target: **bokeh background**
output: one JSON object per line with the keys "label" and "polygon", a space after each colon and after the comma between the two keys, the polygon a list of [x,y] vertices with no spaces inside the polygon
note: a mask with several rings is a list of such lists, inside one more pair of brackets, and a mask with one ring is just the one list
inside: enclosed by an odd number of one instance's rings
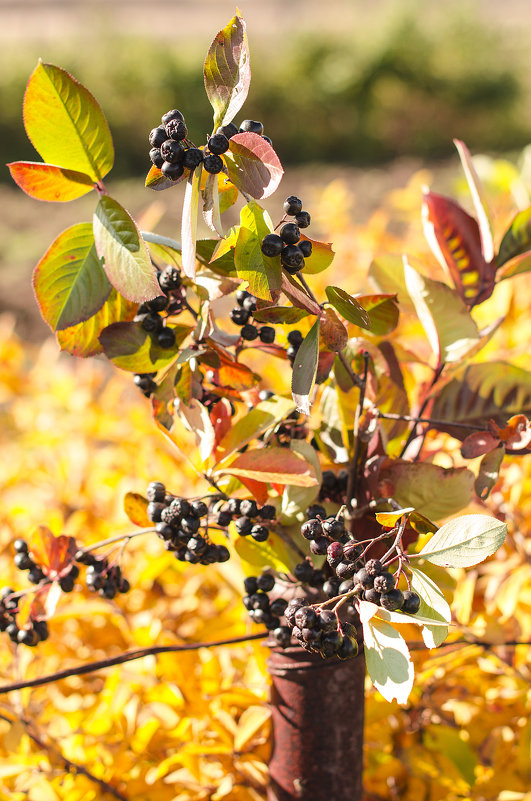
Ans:
{"label": "bokeh background", "polygon": [[[262,119],[287,172],[279,191],[266,205],[277,220],[284,196],[299,192],[312,215],[312,236],[334,242],[333,282],[354,292],[370,290],[365,274],[372,258],[407,251],[429,270],[433,264],[419,220],[423,184],[471,206],[451,138],[463,138],[475,155],[493,210],[497,242],[517,210],[529,207],[531,183],[531,7],[526,1],[484,2],[364,0],[242,2],[239,7],[248,24],[253,80],[243,116]],[[12,801],[88,801],[111,798],[97,781],[107,781],[131,801],[261,801],[265,796],[270,745],[266,651],[259,643],[137,661],[114,669],[0,697],[0,799]],[[131,530],[121,504],[126,491],[143,492],[149,480],[162,479],[173,492],[191,495],[204,489],[154,429],[149,408],[127,375],[100,359],[81,361],[62,354],[40,317],[31,290],[31,270],[53,239],[70,224],[91,218],[96,199],[91,195],[68,204],[38,203],[11,185],[7,168],[0,176],[0,575],[17,589],[27,581],[14,569],[12,542],[42,523],[85,544]],[[458,627],[453,634],[496,643],[495,649],[474,645],[413,652],[418,678],[408,706],[389,704],[367,686],[365,801],[530,801],[529,647],[502,644],[531,640],[530,457],[509,459],[488,505],[469,509],[506,516],[511,536],[496,557],[470,571],[454,571],[444,585]],[[0,148],[2,162],[37,158],[24,134],[21,105],[25,84],[39,57],[68,69],[98,98],[109,120],[116,147],[116,165],[106,182],[111,193],[146,227],[179,238],[181,189],[156,194],[144,188],[148,132],[167,108],[181,107],[198,142],[210,129],[210,113],[202,81],[202,61],[213,36],[236,11],[226,0],[176,2],[0,0]],[[63,598],[51,623],[51,639],[16,656],[4,636],[0,641],[1,684],[20,676],[33,677],[142,646],[222,638],[254,631],[241,605],[241,574],[233,559],[222,568],[180,567],[155,537],[132,539],[122,558],[133,591],[109,603],[82,589]],[[482,326],[504,313],[508,317],[480,359],[507,359],[531,371],[528,274],[504,283],[481,311]],[[423,337],[406,319],[405,346]],[[265,380],[274,384],[276,365],[265,364]],[[456,442],[444,444],[450,460],[459,458]],[[63,756],[89,772],[66,771]],[[329,274],[315,277],[319,291]]]}

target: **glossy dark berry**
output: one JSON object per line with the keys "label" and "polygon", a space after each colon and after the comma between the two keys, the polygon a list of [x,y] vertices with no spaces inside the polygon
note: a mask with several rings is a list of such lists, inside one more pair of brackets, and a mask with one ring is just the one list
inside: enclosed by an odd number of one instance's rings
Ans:
{"label": "glossy dark berry", "polygon": [[295,624],[300,628],[311,628],[317,625],[317,614],[311,606],[303,606],[296,611],[294,617]]}
{"label": "glossy dark berry", "polygon": [[340,579],[344,579],[351,578],[355,574],[356,570],[356,564],[352,562],[342,561],[336,567],[336,574]]}
{"label": "glossy dark berry", "polygon": [[222,527],[227,527],[230,523],[232,519],[232,515],[227,511],[223,511],[218,512],[215,519],[218,525]]}
{"label": "glossy dark berry", "polygon": [[316,539],[318,537],[322,536],[323,531],[321,522],[315,518],[309,520],[302,524],[301,529],[301,533],[304,538],[310,540]]}
{"label": "glossy dark berry", "polygon": [[240,510],[241,500],[237,498],[230,498],[227,503],[227,507],[229,512],[233,515],[240,515]]}
{"label": "glossy dark berry", "polygon": [[255,311],[257,306],[257,302],[256,298],[252,295],[248,294],[242,301],[242,307],[247,310],[251,313]]}
{"label": "glossy dark berry", "polygon": [[185,151],[182,163],[184,168],[191,170],[194,170],[198,165],[202,163],[204,154],[203,155],[203,151],[198,148],[190,148]]}
{"label": "glossy dark berry", "polygon": [[39,638],[40,641],[45,641],[49,636],[49,631],[47,622],[44,620],[38,620],[33,622],[33,626],[34,630]]}
{"label": "glossy dark berry", "polygon": [[256,517],[258,513],[258,509],[256,501],[249,499],[241,500],[240,509],[241,514],[252,518]]}
{"label": "glossy dark berry", "polygon": [[229,146],[229,141],[227,137],[222,133],[217,133],[209,138],[207,146],[209,151],[213,154],[220,155],[228,150]]}
{"label": "glossy dark berry", "polygon": [[228,561],[230,558],[230,554],[229,550],[226,546],[222,545],[217,545],[217,562],[222,563]]}
{"label": "glossy dark berry", "polygon": [[164,161],[174,164],[182,164],[184,156],[184,149],[180,143],[171,139],[167,139],[160,147],[161,156],[163,157]]}
{"label": "glossy dark berry", "polygon": [[241,123],[239,131],[242,132],[250,132],[258,134],[263,134],[263,125],[261,122],[252,120],[245,120]]}
{"label": "glossy dark berry", "polygon": [[334,539],[339,537],[343,534],[344,530],[344,524],[342,519],[337,519],[333,517],[326,519],[323,523],[323,532]]}
{"label": "glossy dark berry", "polygon": [[119,582],[118,587],[118,591],[120,594],[124,594],[130,591],[130,583],[127,579],[122,577]]}
{"label": "glossy dark berry", "polygon": [[365,590],[363,597],[367,601],[379,605],[380,601],[381,595],[378,591],[373,588]]}
{"label": "glossy dark berry", "polygon": [[283,242],[287,245],[294,245],[299,241],[300,237],[300,231],[298,227],[295,223],[285,223],[280,230],[280,237]]}
{"label": "glossy dark berry", "polygon": [[240,326],[246,325],[249,319],[250,315],[249,311],[239,306],[236,306],[231,310],[230,317],[233,323]]}
{"label": "glossy dark berry", "polygon": [[[288,333],[287,338],[290,345],[297,348],[302,344],[303,338],[302,333],[298,330],[293,330]],[[326,512],[322,506],[319,506],[319,509],[322,509],[322,514],[319,516],[326,517]],[[317,508],[317,504],[310,508]]]}
{"label": "glossy dark berry", "polygon": [[164,159],[162,156],[159,148],[152,148],[149,152],[149,156],[151,161],[156,167],[160,169],[164,163]]}
{"label": "glossy dark berry", "polygon": [[302,201],[296,196],[289,196],[285,201],[283,205],[284,210],[286,214],[290,216],[294,216],[302,211]]}
{"label": "glossy dark berry", "polygon": [[30,647],[33,647],[38,644],[39,640],[38,636],[33,628],[29,629],[18,630],[17,639],[18,643],[23,644]]}
{"label": "glossy dark berry", "polygon": [[182,283],[182,279],[179,270],[175,267],[169,266],[159,275],[159,284],[161,288],[167,291],[175,290],[180,287]]}
{"label": "glossy dark berry", "polygon": [[299,228],[305,228],[309,227],[311,220],[310,214],[306,211],[302,211],[295,215],[295,221]]}
{"label": "glossy dark berry", "polygon": [[174,118],[165,124],[165,129],[168,137],[176,141],[181,141],[187,137],[187,129],[186,125],[182,119]]}
{"label": "glossy dark berry", "polygon": [[[306,509],[306,516],[308,520],[312,520],[317,517],[320,517],[322,519],[326,518],[326,509],[318,503],[314,503]],[[290,331],[288,335],[288,342],[292,345],[301,344],[302,340],[302,335],[300,331]],[[299,336],[301,340],[297,343],[291,340],[297,340]],[[293,336],[295,334],[299,335],[297,337]]]}
{"label": "glossy dark berry", "polygon": [[161,125],[151,130],[148,138],[150,143],[151,147],[156,148],[160,148],[163,142],[167,141],[167,135],[164,126]]}
{"label": "glossy dark berry", "polygon": [[15,552],[20,553],[28,553],[28,545],[25,539],[19,538],[14,541],[13,546]]}
{"label": "glossy dark berry", "polygon": [[339,584],[338,591],[339,595],[343,595],[353,590],[354,586],[354,581],[350,578],[344,580]]}
{"label": "glossy dark berry", "polygon": [[248,298],[253,296],[247,291],[241,289],[236,292],[236,299],[237,303],[241,306],[243,306],[243,302]]}
{"label": "glossy dark berry", "polygon": [[222,171],[224,166],[223,161],[219,155],[213,154],[205,154],[203,160],[203,164],[204,168],[208,173],[213,174],[217,174]]}
{"label": "glossy dark berry", "polygon": [[141,323],[142,328],[147,332],[154,332],[159,330],[162,326],[162,318],[155,312],[153,312],[145,315]]}
{"label": "glossy dark berry", "polygon": [[259,589],[266,593],[272,590],[275,585],[275,577],[270,573],[262,573],[257,579],[257,585]]}
{"label": "glossy dark berry", "polygon": [[253,539],[257,542],[263,542],[267,540],[269,536],[269,530],[265,526],[259,525],[254,525],[251,530],[251,535]]}
{"label": "glossy dark berry", "polygon": [[299,241],[298,246],[303,254],[304,258],[310,257],[312,253],[312,243],[309,239]]}
{"label": "glossy dark berry", "polygon": [[22,553],[20,552],[15,555],[14,560],[14,564],[17,569],[22,570],[28,570],[36,566],[33,560],[29,557],[28,553]]}
{"label": "glossy dark berry", "polygon": [[241,338],[247,341],[251,341],[255,340],[258,336],[258,331],[257,327],[251,324],[247,323],[248,324],[243,325],[241,329]]}
{"label": "glossy dark berry", "polygon": [[203,554],[206,549],[208,544],[204,538],[198,535],[189,539],[187,546],[188,550],[194,553],[199,555]]}
{"label": "glossy dark berry", "polygon": [[337,619],[335,613],[327,609],[321,611],[318,617],[318,623],[320,630],[326,633],[337,630]]}
{"label": "glossy dark berry", "polygon": [[75,578],[69,574],[62,578],[59,582],[60,587],[63,592],[67,593],[71,592],[74,588],[75,582]]}
{"label": "glossy dark berry", "polygon": [[339,588],[340,584],[338,578],[331,578],[326,581],[323,585],[323,591],[327,596],[329,598],[336,597],[339,593]]}
{"label": "glossy dark berry", "polygon": [[393,611],[397,610],[401,608],[404,600],[402,591],[398,589],[393,589],[388,592],[382,594],[380,598],[380,605],[389,611]]}
{"label": "glossy dark berry", "polygon": [[296,611],[302,607],[306,606],[306,600],[300,597],[290,600],[284,614],[289,624],[293,626],[295,623],[295,615]]}
{"label": "glossy dark berry", "polygon": [[262,135],[262,139],[266,141],[268,144],[272,145],[272,140],[269,136],[265,135]]}
{"label": "glossy dark berry", "polygon": [[366,589],[373,588],[373,576],[371,576],[365,568],[361,568],[355,575],[355,581],[360,584]]}
{"label": "glossy dark berry", "polygon": [[264,255],[271,258],[279,256],[284,246],[283,240],[276,234],[272,233],[265,236],[261,244],[261,250]]}
{"label": "glossy dark berry", "polygon": [[182,529],[185,533],[191,534],[195,534],[198,530],[200,526],[200,522],[198,518],[188,515],[183,518],[180,525]]}
{"label": "glossy dark berry", "polygon": [[338,542],[333,542],[328,544],[327,553],[331,559],[335,559],[342,560],[344,551],[342,544]]}
{"label": "glossy dark berry", "polygon": [[289,647],[291,640],[291,632],[288,626],[279,626],[272,631],[272,636],[278,646],[283,647]]}
{"label": "glossy dark berry", "polygon": [[180,163],[171,163],[165,160],[160,168],[163,175],[171,180],[175,181],[179,179],[184,173],[184,166]]}
{"label": "glossy dark berry", "polygon": [[357,653],[358,650],[357,645],[354,640],[349,637],[344,637],[343,641],[337,651],[337,656],[341,659],[348,659],[354,657]]}
{"label": "glossy dark berry", "polygon": [[28,575],[28,579],[31,583],[36,584],[40,583],[44,578],[44,574],[40,568],[35,567],[29,571]]}
{"label": "glossy dark berry", "polygon": [[177,120],[184,121],[184,116],[180,111],[176,109],[172,109],[167,112],[162,116],[161,121],[163,126],[166,126],[170,121],[175,119]]}
{"label": "glossy dark berry", "polygon": [[408,614],[415,614],[419,611],[420,605],[420,598],[418,594],[414,592],[410,591],[403,591],[403,602],[402,606],[401,611]]}
{"label": "glossy dark berry", "polygon": [[156,502],[150,502],[147,507],[146,513],[148,517],[151,521],[156,523],[161,522],[161,517],[162,511],[166,508],[164,503]]}
{"label": "glossy dark berry", "polygon": [[149,501],[162,502],[164,499],[166,491],[165,485],[161,482],[157,481],[152,481],[148,486],[146,492],[146,497]]}
{"label": "glossy dark berry", "polygon": [[244,579],[244,587],[248,595],[251,595],[257,592],[258,586],[257,581],[257,577],[253,576],[249,576]]}
{"label": "glossy dark berry", "polygon": [[274,342],[276,333],[274,328],[271,326],[262,326],[259,330],[259,337],[261,341],[265,344],[271,344]]}
{"label": "glossy dark berry", "polygon": [[327,548],[329,544],[329,540],[325,537],[319,537],[310,541],[310,550],[313,554],[318,555],[325,555],[327,552]]}
{"label": "glossy dark berry", "polygon": [[164,327],[157,334],[157,342],[160,347],[164,349],[174,348],[176,340],[175,332],[172,328]]}
{"label": "glossy dark berry", "polygon": [[250,534],[253,527],[252,520],[246,516],[242,516],[235,520],[235,526],[238,533],[242,536],[246,536]]}
{"label": "glossy dark berry", "polygon": [[235,124],[231,122],[229,124],[221,126],[216,129],[216,134],[222,134],[228,139],[229,139],[240,131]]}
{"label": "glossy dark berry", "polygon": [[302,252],[298,246],[294,244],[291,244],[284,247],[281,253],[281,264],[290,274],[294,274],[304,267],[304,258]]}
{"label": "glossy dark berry", "polygon": [[313,572],[313,568],[310,562],[305,561],[296,565],[293,572],[296,579],[301,582],[306,583],[312,578]]}
{"label": "glossy dark berry", "polygon": [[161,295],[152,299],[145,304],[149,311],[154,312],[160,312],[165,310],[168,306],[169,302],[169,298],[165,295]]}
{"label": "glossy dark berry", "polygon": [[196,500],[191,503],[191,510],[194,515],[199,518],[206,516],[208,512],[208,506],[204,501],[200,500]]}
{"label": "glossy dark berry", "polygon": [[288,603],[285,598],[277,598],[271,602],[270,606],[270,610],[272,614],[276,617],[280,618],[285,613]]}
{"label": "glossy dark berry", "polygon": [[266,520],[270,520],[274,519],[276,515],[276,511],[275,507],[271,504],[267,504],[259,510],[258,515],[261,519]]}

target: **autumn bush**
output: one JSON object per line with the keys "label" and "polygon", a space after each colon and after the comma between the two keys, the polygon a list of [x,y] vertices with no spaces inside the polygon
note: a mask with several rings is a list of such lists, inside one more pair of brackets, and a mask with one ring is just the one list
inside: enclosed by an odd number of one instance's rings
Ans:
{"label": "autumn bush", "polygon": [[[102,351],[151,397],[152,415],[166,439],[155,444],[152,421],[127,380],[110,372],[107,362],[71,364],[48,343],[33,352],[16,338],[5,320],[2,335],[3,484],[2,531],[6,580],[16,583],[11,542],[18,537],[44,571],[35,588],[5,592],[3,602],[17,605],[12,641],[47,617],[53,634],[35,650],[7,645],[1,721],[5,757],[0,776],[11,798],[143,798],[150,794],[170,799],[261,798],[268,780],[269,724],[264,648],[240,607],[242,577],[263,570],[303,590],[302,567],[317,587],[326,577],[297,539],[306,506],[320,498],[339,526],[343,540],[361,556],[383,541],[384,566],[396,562],[393,608],[367,596],[361,564],[351,587],[327,593],[314,609],[334,603],[337,640],[357,652],[359,632],[336,611],[347,601],[350,621],[362,620],[368,671],[367,700],[365,791],[369,798],[525,799],[530,584],[525,492],[531,409],[527,349],[514,347],[526,298],[519,283],[529,270],[529,208],[516,215],[505,192],[498,192],[501,237],[493,239],[483,192],[466,145],[457,142],[476,219],[450,198],[413,186],[390,196],[361,231],[344,214],[350,195],[340,182],[316,193],[312,212],[345,248],[334,264],[334,286],[322,279],[335,254],[328,243],[312,240],[297,266],[264,251],[264,236],[277,245],[268,216],[256,201],[273,193],[283,174],[279,159],[256,122],[248,121],[226,146],[221,165],[201,184],[201,167],[187,172],[181,243],[139,230],[124,208],[107,194],[102,179],[112,164],[112,140],[96,101],[61,68],[39,64],[27,85],[25,127],[50,160],[69,157],[64,165],[12,162],[11,175],[33,198],[66,200],[96,188],[99,198],[93,225],[82,223],[61,234],[38,264],[33,281],[41,311],[64,349],[83,357]],[[157,512],[141,490],[153,477],[161,477],[173,495],[210,497],[215,507],[236,492],[275,503],[273,531],[254,543],[219,524],[236,559],[201,567],[180,562],[151,533]],[[229,123],[244,100],[250,78],[244,21],[236,15],[213,41],[205,62],[205,84],[217,123]],[[299,351],[265,340],[239,360],[248,338],[218,329],[209,301],[231,295],[243,280],[255,297],[240,292],[239,304],[261,323],[299,324]],[[131,590],[111,600],[60,583],[74,563],[104,544],[111,563],[119,562]],[[58,115],[81,149],[75,159],[36,113],[56,93],[88,118],[89,126],[75,127],[60,104]],[[238,189],[245,199],[239,224],[212,240],[197,240],[194,221],[199,199],[211,231],[221,232],[220,213],[238,197]],[[172,313],[192,316],[192,325],[150,319],[138,304],[157,297],[167,277],[175,284]],[[161,153],[154,153],[146,185],[160,190],[171,187]],[[399,612],[410,577],[422,605],[419,617]],[[349,465],[346,491],[329,490],[339,469],[321,478],[321,465]],[[141,660],[120,665],[113,657],[145,645],[151,650]],[[194,650],[157,654],[152,647],[181,644]],[[420,239],[419,206],[432,256]],[[292,400],[281,393],[293,367]],[[156,274],[151,263],[162,259],[171,266]],[[377,289],[364,288],[366,268]],[[280,289],[292,306],[278,306]],[[235,65],[224,69],[229,46]],[[260,398],[258,381],[272,389]],[[349,535],[338,523],[345,512]],[[160,330],[173,342],[162,345]]]}

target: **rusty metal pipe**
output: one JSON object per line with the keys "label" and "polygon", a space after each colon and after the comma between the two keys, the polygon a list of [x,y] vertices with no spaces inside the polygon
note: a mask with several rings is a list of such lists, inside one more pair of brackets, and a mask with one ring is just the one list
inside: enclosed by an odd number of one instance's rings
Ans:
{"label": "rusty metal pipe", "polygon": [[297,646],[284,649],[273,649],[267,663],[272,677],[273,750],[270,765],[270,785],[267,801],[362,801],[363,736],[365,664],[363,648],[358,656],[343,662],[333,659],[326,660],[315,654],[310,654]]}

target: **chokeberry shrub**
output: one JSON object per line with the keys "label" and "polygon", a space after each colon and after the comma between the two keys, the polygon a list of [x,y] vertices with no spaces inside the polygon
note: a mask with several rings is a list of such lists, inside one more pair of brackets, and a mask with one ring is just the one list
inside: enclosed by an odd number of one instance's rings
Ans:
{"label": "chokeberry shrub", "polygon": [[[29,80],[24,101],[25,130],[44,162],[16,162],[8,166],[19,187],[38,200],[69,201],[95,190],[97,197],[93,220],[74,225],[58,236],[35,268],[34,289],[39,307],[62,349],[82,358],[102,354],[131,377],[151,405],[155,425],[205,480],[202,497],[182,497],[173,491],[171,476],[155,476],[144,492],[126,495],[125,511],[147,536],[158,536],[177,561],[206,565],[239,558],[245,573],[242,604],[275,648],[299,647],[328,659],[350,659],[364,647],[369,676],[385,698],[406,702],[413,684],[413,665],[399,625],[414,624],[429,649],[443,643],[452,621],[448,602],[434,577],[433,568],[469,567],[493,554],[505,539],[506,523],[483,512],[454,517],[475,499],[483,503],[497,480],[504,454],[525,452],[531,440],[529,375],[511,364],[492,365],[475,359],[496,328],[479,329],[471,311],[490,297],[497,282],[529,268],[521,257],[531,249],[527,210],[516,217],[496,249],[481,188],[465,145],[457,143],[475,206],[475,218],[450,199],[428,191],[422,200],[426,234],[449,280],[434,280],[404,258],[391,272],[377,262],[371,270],[377,293],[360,295],[356,288],[327,284],[321,299],[312,288],[312,277],[332,267],[334,255],[331,245],[306,236],[312,218],[302,199],[283,189],[274,221],[259,201],[275,196],[285,172],[261,121],[245,120],[235,125],[249,90],[251,74],[244,20],[237,14],[214,39],[204,62],[205,90],[214,112],[211,136],[187,129],[186,108],[154,111],[154,128],[146,134],[146,187],[159,192],[185,183],[181,230],[178,240],[142,230],[103,183],[114,162],[112,139],[103,112],[90,92],[57,65],[39,63]],[[48,636],[55,600],[81,583],[108,600],[130,590],[126,557],[118,559],[103,544],[87,547],[42,527],[14,545],[14,561],[35,589],[3,588],[0,604],[0,625],[13,642],[33,647]],[[394,335],[401,313],[421,326],[429,343],[419,360],[427,372],[422,382],[416,382],[407,338]],[[445,433],[462,442],[462,459],[483,457],[476,471],[435,458],[428,444],[430,432]],[[260,359],[277,362],[278,383],[267,387],[256,367]],[[238,223],[228,227],[223,217],[229,209],[239,210]],[[212,236],[197,238],[199,213]]]}

